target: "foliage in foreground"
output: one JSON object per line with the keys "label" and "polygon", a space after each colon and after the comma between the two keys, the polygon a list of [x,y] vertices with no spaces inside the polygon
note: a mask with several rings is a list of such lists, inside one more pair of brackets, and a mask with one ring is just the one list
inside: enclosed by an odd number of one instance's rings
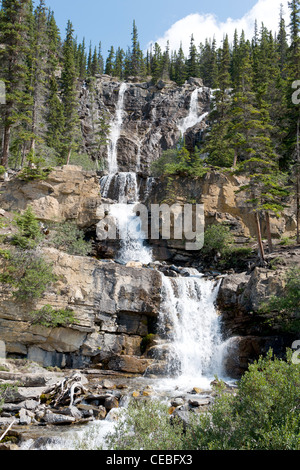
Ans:
{"label": "foliage in foreground", "polygon": [[262,357],[252,365],[239,382],[236,393],[229,393],[224,389],[218,388],[218,396],[208,412],[198,416],[194,414],[186,431],[180,423],[171,421],[166,407],[154,401],[144,402],[132,402],[124,413],[123,419],[108,438],[107,442],[109,449],[132,450],[166,450],[300,450],[300,366],[293,363],[290,351],[286,361],[274,357],[271,350],[266,357]]}
{"label": "foliage in foreground", "polygon": [[133,400],[120,416],[118,423],[113,433],[109,434],[107,438],[107,445],[109,449],[116,450],[179,450],[183,449],[183,443],[182,439],[183,431],[183,426],[178,420],[172,426],[168,412],[168,407],[157,400],[145,401],[137,401]]}

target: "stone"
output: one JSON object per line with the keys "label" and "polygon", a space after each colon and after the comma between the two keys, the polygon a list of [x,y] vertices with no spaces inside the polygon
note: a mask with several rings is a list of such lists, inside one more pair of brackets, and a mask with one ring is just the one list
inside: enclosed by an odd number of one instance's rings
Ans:
{"label": "stone", "polygon": [[113,382],[107,379],[104,379],[101,383],[101,384],[103,388],[104,389],[108,390],[112,390],[117,387],[116,386]]}
{"label": "stone", "polygon": [[143,264],[140,262],[130,261],[132,262],[128,262],[126,265],[126,267],[139,269],[143,268]]}
{"label": "stone", "polygon": [[19,413],[19,423],[20,425],[24,425],[26,426],[31,424],[32,419],[28,414],[27,410],[26,410],[23,408],[22,408]]}
{"label": "stone", "polygon": [[189,405],[193,407],[197,407],[208,406],[210,404],[211,400],[209,399],[193,399],[188,401]]}
{"label": "stone", "polygon": [[184,405],[184,399],[180,397],[176,398],[171,401],[171,406],[175,408],[179,407],[180,406]]}
{"label": "stone", "polygon": [[75,418],[71,416],[67,416],[55,413],[53,413],[49,410],[47,410],[43,419],[47,424],[58,425],[66,425],[74,423],[76,420]]}
{"label": "stone", "polygon": [[111,410],[114,408],[118,408],[119,406],[119,402],[117,398],[113,396],[109,397],[108,396],[105,400],[104,406],[106,410],[110,411]]}
{"label": "stone", "polygon": [[30,410],[31,411],[36,409],[39,405],[39,401],[33,400],[26,400],[24,404],[24,405],[26,409],[26,410]]}
{"label": "stone", "polygon": [[132,373],[137,374],[144,374],[147,369],[152,362],[152,360],[140,358],[141,357],[123,356],[117,356],[110,359],[108,363],[108,368],[116,371]]}

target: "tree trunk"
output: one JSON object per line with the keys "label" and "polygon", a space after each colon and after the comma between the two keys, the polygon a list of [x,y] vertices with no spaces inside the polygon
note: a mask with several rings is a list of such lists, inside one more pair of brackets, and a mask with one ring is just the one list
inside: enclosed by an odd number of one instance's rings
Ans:
{"label": "tree trunk", "polygon": [[66,165],[69,165],[70,164],[71,152],[72,150],[71,145],[68,152],[67,161]]}
{"label": "tree trunk", "polygon": [[263,263],[265,260],[265,254],[262,240],[261,231],[260,221],[258,212],[256,212],[255,215],[255,219],[257,231],[257,237],[259,248],[259,252],[261,260]]}
{"label": "tree trunk", "polygon": [[234,158],[233,167],[235,168],[237,165],[238,155],[236,149],[235,151]]}
{"label": "tree trunk", "polygon": [[266,222],[267,232],[268,241],[269,253],[273,253],[273,245],[271,232],[270,217],[269,213],[267,211],[265,214],[266,218]]}
{"label": "tree trunk", "polygon": [[8,163],[9,147],[10,142],[11,126],[9,125],[10,126],[5,126],[4,130],[3,145],[2,157],[1,161],[1,165],[5,167],[6,168],[8,167]]}
{"label": "tree trunk", "polygon": [[297,135],[296,156],[296,211],[297,231],[297,244],[300,244],[300,118],[298,118],[297,127]]}

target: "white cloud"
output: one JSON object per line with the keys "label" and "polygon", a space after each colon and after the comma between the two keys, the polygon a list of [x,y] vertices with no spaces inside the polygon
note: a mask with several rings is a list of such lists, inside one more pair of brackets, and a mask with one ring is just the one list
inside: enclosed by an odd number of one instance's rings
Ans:
{"label": "white cloud", "polygon": [[251,39],[253,37],[255,20],[258,20],[258,27],[263,22],[266,27],[274,32],[278,31],[280,7],[280,4],[283,4],[285,20],[288,26],[289,22],[289,17],[288,0],[258,0],[254,7],[241,18],[237,19],[228,18],[225,22],[220,22],[215,14],[201,14],[197,13],[191,14],[173,24],[169,30],[165,32],[164,36],[148,43],[148,48],[157,41],[164,50],[169,40],[171,50],[178,50],[181,42],[185,53],[187,54],[189,50],[190,40],[192,33],[194,36],[196,45],[204,43],[206,38],[211,38],[215,37],[218,43],[221,42],[225,34],[228,34],[231,42],[236,28],[239,34],[244,30],[247,38]]}

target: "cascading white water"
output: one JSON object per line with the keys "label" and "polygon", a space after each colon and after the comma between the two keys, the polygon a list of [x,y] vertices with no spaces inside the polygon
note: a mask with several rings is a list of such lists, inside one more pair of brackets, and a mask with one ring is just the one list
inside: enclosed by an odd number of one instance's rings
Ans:
{"label": "cascading white water", "polygon": [[191,96],[191,100],[189,112],[188,116],[182,120],[180,124],[178,125],[178,129],[180,130],[182,137],[183,137],[188,129],[194,127],[194,126],[202,121],[209,113],[207,112],[199,116],[198,107],[198,99],[199,93],[201,89],[197,88],[196,88],[192,94]]}
{"label": "cascading white water", "polygon": [[108,165],[109,173],[112,174],[116,173],[118,171],[117,148],[118,141],[120,137],[123,122],[124,108],[124,103],[125,93],[128,87],[127,83],[122,83],[120,87],[119,95],[117,104],[116,111],[115,119],[111,123],[109,139],[108,150]]}
{"label": "cascading white water", "polygon": [[136,173],[131,172],[129,173],[118,173],[114,175],[109,175],[102,178],[100,182],[102,188],[102,196],[117,201],[110,206],[110,214],[116,221],[119,234],[121,241],[121,247],[116,260],[125,264],[131,261],[141,262],[147,265],[152,261],[152,251],[150,247],[145,245],[146,235],[142,230],[140,217],[136,215],[135,207],[139,202],[139,192]]}
{"label": "cascading white water", "polygon": [[222,369],[220,353],[222,342],[220,321],[215,304],[219,289],[219,284],[214,281],[205,279],[199,272],[198,275],[193,274],[189,277],[172,278],[162,275],[162,303],[159,321],[159,333],[168,346],[168,374],[171,379],[162,381],[161,386],[176,386],[185,390],[197,386],[207,388],[215,375],[222,375]]}

